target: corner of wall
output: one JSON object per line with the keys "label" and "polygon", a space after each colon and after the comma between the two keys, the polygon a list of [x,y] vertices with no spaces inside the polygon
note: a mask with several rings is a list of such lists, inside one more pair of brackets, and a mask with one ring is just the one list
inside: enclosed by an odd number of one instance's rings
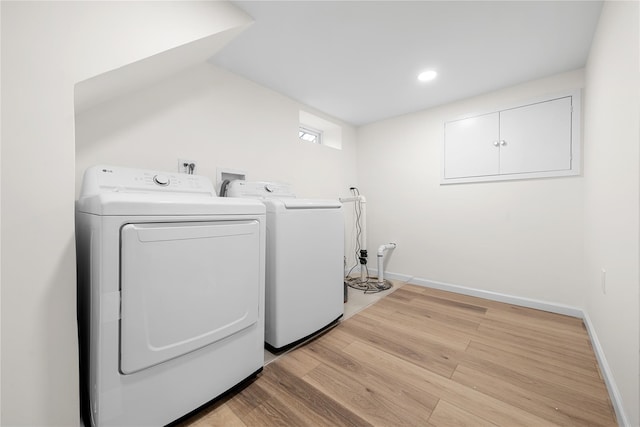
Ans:
{"label": "corner of wall", "polygon": [[[638,91],[640,87],[639,58],[639,33],[640,11],[638,2],[605,1],[603,6],[597,30],[592,43],[586,69],[584,144],[584,260],[583,277],[585,300],[585,315],[604,374],[607,378],[621,425],[640,426],[640,291],[640,192],[640,107],[638,101]],[[606,276],[601,275],[604,268]]]}

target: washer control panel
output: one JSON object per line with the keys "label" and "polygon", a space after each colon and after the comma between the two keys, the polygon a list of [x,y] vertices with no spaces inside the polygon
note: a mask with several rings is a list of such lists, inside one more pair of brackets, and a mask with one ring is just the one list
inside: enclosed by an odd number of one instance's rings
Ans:
{"label": "washer control panel", "polygon": [[216,196],[215,190],[210,179],[204,176],[148,170],[106,166],[94,166],[85,172],[81,194],[86,195],[102,193],[106,191],[125,192],[150,192],[197,193],[201,193],[211,196]]}
{"label": "washer control panel", "polygon": [[289,184],[283,183],[271,182],[251,181],[237,180],[231,182],[227,190],[227,195],[230,197],[266,198],[294,198],[295,196]]}

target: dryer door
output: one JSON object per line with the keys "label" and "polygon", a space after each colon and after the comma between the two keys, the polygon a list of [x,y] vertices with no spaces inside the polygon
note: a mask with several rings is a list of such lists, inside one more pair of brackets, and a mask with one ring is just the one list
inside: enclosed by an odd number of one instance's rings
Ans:
{"label": "dryer door", "polygon": [[260,229],[258,221],[237,221],[127,224],[121,229],[121,300],[120,369],[123,374],[130,374],[179,356],[227,337],[257,322],[260,296]]}

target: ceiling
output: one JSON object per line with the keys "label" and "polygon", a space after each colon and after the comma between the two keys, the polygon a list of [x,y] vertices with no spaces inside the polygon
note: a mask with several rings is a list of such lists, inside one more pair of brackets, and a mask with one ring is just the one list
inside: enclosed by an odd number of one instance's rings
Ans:
{"label": "ceiling", "polygon": [[[524,82],[584,67],[602,6],[600,1],[359,1],[235,1],[236,5],[254,18],[256,22],[213,57],[211,62],[355,126],[421,110]],[[438,71],[438,77],[430,82],[418,82],[417,75],[426,68]]]}

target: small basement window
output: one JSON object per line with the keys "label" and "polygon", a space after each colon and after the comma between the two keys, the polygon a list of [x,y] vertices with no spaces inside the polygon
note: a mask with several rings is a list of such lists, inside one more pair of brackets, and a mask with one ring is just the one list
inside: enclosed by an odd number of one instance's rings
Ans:
{"label": "small basement window", "polygon": [[308,127],[309,126],[300,125],[299,130],[299,138],[302,140],[318,144],[322,144],[322,131]]}
{"label": "small basement window", "polygon": [[311,142],[320,145],[337,149],[341,149],[342,145],[342,127],[336,124],[310,113],[303,111],[299,111],[299,123],[298,136],[301,141]]}

